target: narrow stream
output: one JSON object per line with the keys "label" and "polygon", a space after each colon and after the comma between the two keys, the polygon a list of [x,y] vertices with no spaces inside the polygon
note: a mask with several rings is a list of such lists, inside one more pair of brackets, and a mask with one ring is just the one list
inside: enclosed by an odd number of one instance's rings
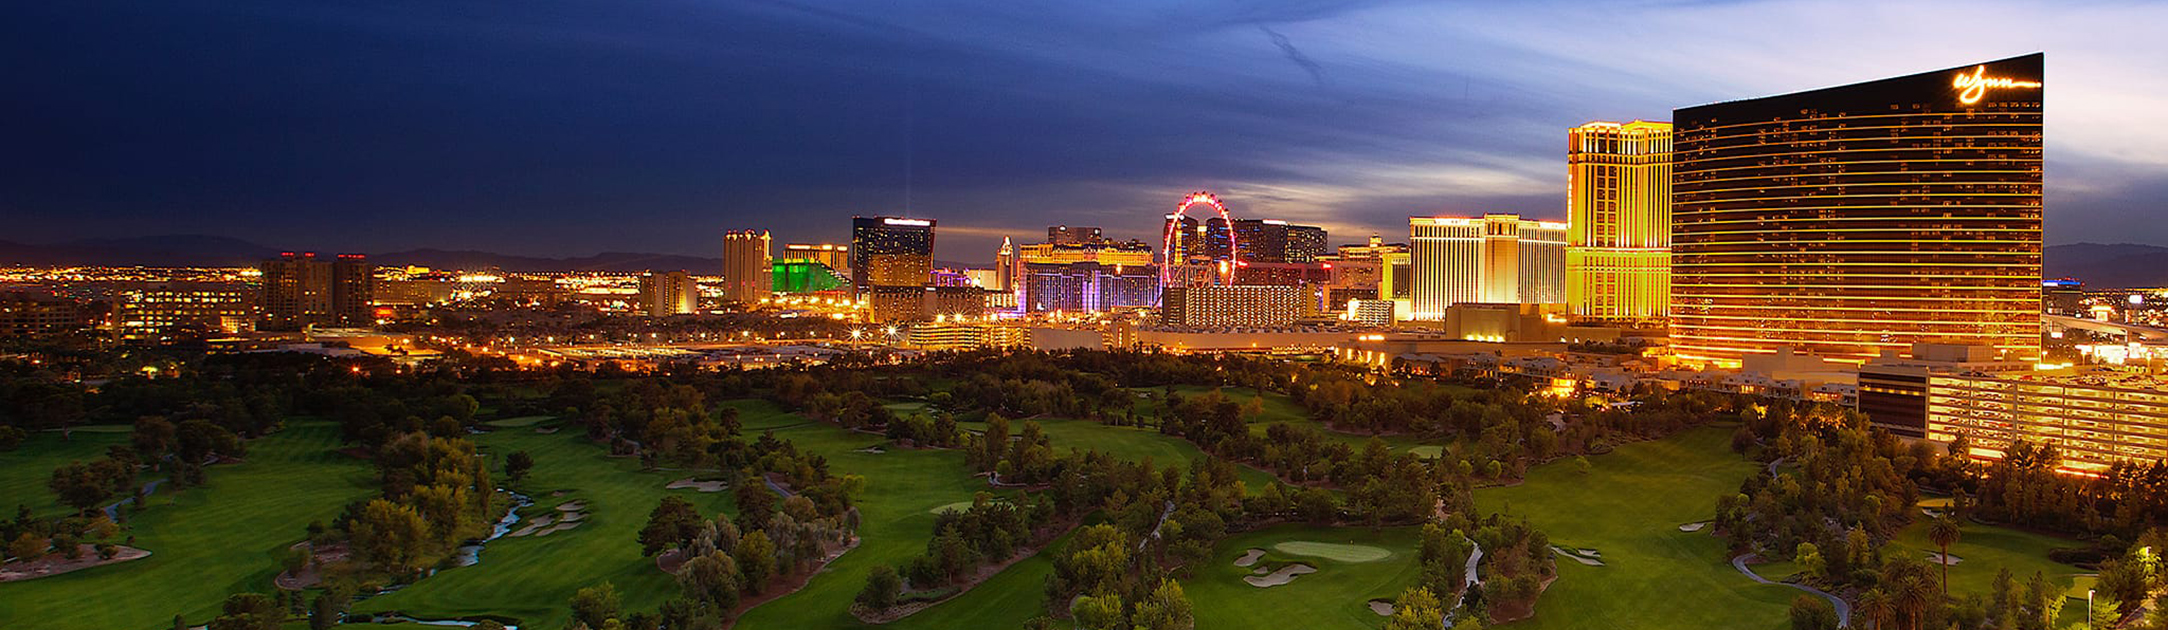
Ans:
{"label": "narrow stream", "polygon": [[500,488],[500,490],[513,497],[515,503],[494,526],[490,535],[483,539],[471,541],[459,547],[448,561],[448,568],[471,566],[478,563],[480,554],[486,544],[507,535],[521,519],[518,514],[519,510],[533,505],[534,501],[528,496]]}

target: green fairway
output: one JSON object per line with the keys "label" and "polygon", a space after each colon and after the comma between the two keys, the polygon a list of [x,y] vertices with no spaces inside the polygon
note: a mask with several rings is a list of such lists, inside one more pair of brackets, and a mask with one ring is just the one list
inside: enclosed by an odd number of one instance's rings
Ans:
{"label": "green fairway", "polygon": [[636,538],[649,513],[665,495],[675,495],[690,501],[707,515],[726,509],[730,494],[664,489],[666,484],[684,473],[642,472],[635,458],[612,458],[576,430],[543,435],[525,429],[509,429],[473,436],[485,453],[494,456],[524,450],[535,459],[534,470],[518,487],[536,501],[522,516],[553,514],[556,506],[569,501],[584,501],[589,517],[578,527],[544,536],[504,537],[488,544],[477,565],[446,569],[403,589],[357,602],[354,611],[373,613],[396,611],[424,620],[486,615],[516,617],[522,627],[553,628],[564,626],[569,616],[569,599],[577,589],[606,581],[614,583],[628,611],[651,611],[679,590],[672,577],[656,568],[651,558],[642,557]]}
{"label": "green fairway", "polygon": [[[1189,463],[1205,456],[1196,446],[1178,437],[1161,434],[1156,429],[1107,425],[1095,421],[1065,418],[1036,418],[1029,420],[1039,424],[1056,451],[1065,453],[1072,449],[1102,451],[1125,461],[1141,461],[1149,457],[1156,465],[1188,467]],[[1254,493],[1275,482],[1270,474],[1249,466],[1237,466],[1238,474],[1248,490]],[[982,422],[966,422],[959,425],[975,432],[982,432],[986,425]],[[1014,435],[1021,431],[1024,421],[1012,421],[1010,434]]]}
{"label": "green fairway", "polygon": [[[229,594],[244,591],[269,592],[278,568],[276,553],[303,537],[308,522],[332,520],[346,503],[376,493],[368,463],[336,453],[339,430],[330,423],[310,421],[250,442],[246,463],[211,467],[208,486],[152,495],[149,508],[132,522],[136,545],[154,554],[144,559],[28,581],[0,584],[0,628],[127,630],[169,627],[174,614],[183,614],[190,623],[206,623]],[[15,460],[4,468],[12,473]]]}
{"label": "green fairway", "polygon": [[[74,511],[59,503],[56,497],[48,488],[48,483],[55,469],[72,461],[89,461],[103,456],[109,446],[129,444],[131,427],[115,425],[109,427],[79,427],[72,433],[72,439],[63,440],[61,432],[45,431],[33,433],[15,450],[0,453],[0,509],[5,509],[5,518],[13,518],[17,506],[27,504],[38,517],[58,516]],[[118,431],[89,430],[111,428]]]}
{"label": "green fairway", "polygon": [[[2059,588],[2072,588],[2076,574],[2088,572],[2080,567],[2058,563],[2049,559],[2048,553],[2057,548],[2084,547],[2084,542],[1979,524],[1968,521],[1962,524],[1960,542],[1951,546],[1949,553],[1961,561],[1947,568],[1951,594],[1960,596],[1970,593],[1989,595],[1994,578],[2001,569],[2008,568],[2021,585],[2036,573],[2040,573]],[[1915,558],[1926,559],[1928,553],[1940,550],[1927,539],[1928,519],[1920,517],[1900,532],[1886,553],[1900,553],[1908,549]],[[1929,567],[1940,575],[1941,568],[1931,563]],[[2081,615],[2065,618],[2072,620],[2083,619]]]}
{"label": "green fairway", "polygon": [[1560,578],[1538,601],[1535,618],[1514,623],[1512,627],[1537,629],[1688,628],[1778,629],[1786,626],[1786,609],[1798,592],[1784,586],[1755,584],[1731,568],[1722,541],[1706,532],[1679,532],[1678,525],[1710,519],[1716,497],[1733,492],[1756,465],[1728,451],[1729,427],[1703,427],[1664,440],[1625,445],[1610,454],[1588,458],[1594,471],[1583,475],[1564,459],[1531,469],[1523,485],[1478,490],[1476,503],[1483,512],[1500,511],[1526,517],[1558,546],[1599,550],[1606,566],[1590,566],[1560,558]]}
{"label": "green fairway", "polygon": [[555,419],[555,416],[537,415],[494,420],[483,422],[482,425],[498,428],[517,428],[530,427],[543,422]]}
{"label": "green fairway", "polygon": [[[1416,528],[1338,528],[1286,525],[1231,536],[1217,544],[1213,554],[1199,566],[1188,567],[1189,576],[1182,580],[1184,590],[1193,603],[1197,628],[1367,629],[1382,626],[1384,619],[1367,608],[1369,599],[1392,599],[1414,582],[1419,572],[1414,561]],[[1257,567],[1279,567],[1293,562],[1316,567],[1317,572],[1296,577],[1291,583],[1262,589],[1243,581]],[[1363,553],[1365,560],[1345,561],[1317,551],[1341,552],[1367,548],[1391,553],[1389,559]],[[1233,562],[1252,548],[1267,550],[1255,567],[1235,567]],[[1300,555],[1284,551],[1288,547],[1304,550]]]}

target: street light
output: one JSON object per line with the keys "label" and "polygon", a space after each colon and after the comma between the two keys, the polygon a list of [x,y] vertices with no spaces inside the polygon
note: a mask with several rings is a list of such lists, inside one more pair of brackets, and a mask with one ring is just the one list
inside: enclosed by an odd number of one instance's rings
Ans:
{"label": "street light", "polygon": [[2086,624],[2087,630],[2092,630],[2093,602],[2095,590],[2089,587],[2087,595],[2087,606],[2085,614]]}

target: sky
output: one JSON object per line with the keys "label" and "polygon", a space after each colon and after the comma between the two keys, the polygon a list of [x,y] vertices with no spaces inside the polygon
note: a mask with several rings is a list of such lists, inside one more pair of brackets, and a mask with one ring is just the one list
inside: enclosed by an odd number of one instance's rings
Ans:
{"label": "sky", "polygon": [[1326,226],[1337,243],[1406,235],[1406,217],[1501,212],[1564,220],[1566,128],[1592,120],[1669,119],[1673,108],[1844,84],[2046,51],[2047,243],[2168,241],[2168,43],[2168,3],[1914,1],[1406,2],[1354,0],[983,2],[932,0],[368,0],[72,0],[8,3],[0,11],[0,213],[9,218],[0,240],[40,243],[93,237],[204,234],[238,237],[276,248],[382,252],[428,247],[557,257],[624,250],[717,256],[724,229],[771,229],[779,242],[844,241],[851,215],[901,214],[938,220],[939,259],[988,261],[1003,235],[1038,241],[1048,224],[1095,225],[1120,238],[1152,239],[1162,217],[1190,190],[1216,191],[1236,215]]}

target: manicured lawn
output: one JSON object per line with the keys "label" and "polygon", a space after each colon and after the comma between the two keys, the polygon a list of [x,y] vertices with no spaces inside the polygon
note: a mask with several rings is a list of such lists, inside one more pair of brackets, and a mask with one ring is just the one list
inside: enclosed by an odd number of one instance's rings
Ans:
{"label": "manicured lawn", "polygon": [[[2090,571],[2050,560],[2047,553],[2057,548],[2086,546],[2079,541],[1968,522],[1961,527],[1962,534],[1957,544],[1951,546],[1949,553],[1962,561],[1947,568],[1951,593],[1960,597],[1967,593],[1990,594],[1993,579],[2001,569],[2008,568],[2021,586],[2037,572],[2045,575],[2050,582],[2064,589],[2073,587],[2075,575]],[[1928,552],[1940,550],[1927,539],[1928,520],[1920,517],[1898,534],[1895,545],[1886,550],[1892,554],[1907,548],[1917,557],[1925,559]],[[1928,563],[1939,577],[1941,567]],[[2075,622],[2083,616],[2068,617]],[[2082,598],[2083,590],[2079,588],[2078,595]]]}
{"label": "manicured lawn", "polygon": [[[149,508],[132,522],[137,545],[154,553],[145,559],[28,581],[0,584],[0,628],[112,630],[170,627],[173,615],[182,613],[192,625],[209,621],[228,594],[245,591],[268,592],[278,570],[277,553],[303,537],[309,521],[332,521],[346,503],[376,493],[368,463],[336,453],[339,431],[331,423],[307,422],[251,442],[245,463],[212,467],[208,486],[151,495]],[[13,474],[18,461],[10,459],[1,469]]]}
{"label": "manicured lawn", "polygon": [[613,458],[575,429],[546,435],[517,427],[474,436],[484,453],[497,458],[516,450],[526,450],[536,461],[533,471],[516,488],[536,501],[522,516],[553,514],[556,506],[574,500],[585,502],[588,516],[581,526],[544,536],[504,537],[488,544],[477,565],[445,569],[404,589],[355,603],[354,612],[401,612],[424,620],[491,615],[518,618],[520,627],[557,628],[568,622],[570,597],[579,588],[607,581],[615,585],[628,611],[652,611],[679,590],[672,577],[656,569],[651,558],[642,557],[636,538],[649,513],[664,496],[674,494],[693,502],[705,514],[716,514],[730,505],[729,494],[664,489],[669,482],[687,475],[682,472],[643,472],[634,458]]}
{"label": "manicured lawn", "polygon": [[[1194,444],[1180,438],[1159,433],[1156,429],[1107,425],[1092,420],[1061,418],[1035,418],[1028,421],[1038,422],[1057,452],[1065,453],[1072,449],[1101,451],[1126,461],[1141,461],[1149,457],[1158,467],[1177,466],[1186,468],[1189,463],[1205,456]],[[1248,466],[1238,466],[1238,474],[1249,491],[1256,492],[1275,482],[1270,474]],[[974,432],[982,432],[986,427],[984,422],[965,422],[960,425]],[[1011,426],[1011,436],[1021,432],[1024,420],[1013,420]]]}
{"label": "manicured lawn", "polygon": [[[1031,618],[1044,613],[1043,581],[1052,573],[1052,563],[1041,554],[1017,562],[971,590],[907,618],[880,627],[884,628],[941,630],[974,628],[1018,628]],[[1049,545],[1046,549],[1061,549],[1067,540],[1066,536]]]}
{"label": "manicured lawn", "polygon": [[[132,428],[115,425],[111,427],[79,427],[72,433],[72,439],[63,440],[60,431],[44,431],[33,433],[15,450],[0,453],[0,510],[4,510],[0,518],[13,518],[19,505],[28,505],[35,515],[42,517],[63,515],[74,510],[60,504],[47,486],[53,470],[72,461],[86,461],[102,457],[110,445],[128,445]],[[118,431],[87,430],[94,428],[114,428]]]}
{"label": "manicured lawn", "polygon": [[1526,516],[1557,545],[1597,549],[1607,566],[1590,566],[1562,559],[1557,564],[1562,577],[1538,600],[1536,617],[1512,624],[1516,628],[1544,629],[1567,628],[1735,628],[1772,630],[1786,627],[1786,608],[1798,592],[1782,586],[1755,584],[1731,568],[1722,541],[1707,532],[1679,532],[1678,525],[1710,519],[1716,497],[1734,491],[1756,466],[1727,450],[1729,427],[1707,427],[1691,430],[1665,440],[1624,446],[1609,454],[1588,458],[1594,470],[1584,476],[1565,460],[1534,468],[1521,486],[1478,490],[1478,508]]}
{"label": "manicured lawn", "polygon": [[[1415,562],[1415,528],[1341,528],[1283,525],[1235,535],[1222,541],[1202,566],[1192,567],[1182,584],[1194,607],[1197,628],[1367,629],[1382,626],[1384,619],[1367,608],[1369,599],[1394,599],[1420,574]],[[1319,570],[1279,586],[1260,588],[1243,581],[1255,567],[1236,567],[1232,563],[1253,548],[1266,550],[1258,565],[1276,568],[1291,563],[1303,563]],[[1383,549],[1391,555],[1377,559],[1375,552],[1349,554],[1356,549]],[[1305,553],[1288,553],[1288,547]],[[1311,543],[1331,544],[1323,548]]]}
{"label": "manicured lawn", "polygon": [[517,428],[530,427],[556,418],[556,416],[536,415],[493,420],[480,423],[487,426],[498,428]]}

